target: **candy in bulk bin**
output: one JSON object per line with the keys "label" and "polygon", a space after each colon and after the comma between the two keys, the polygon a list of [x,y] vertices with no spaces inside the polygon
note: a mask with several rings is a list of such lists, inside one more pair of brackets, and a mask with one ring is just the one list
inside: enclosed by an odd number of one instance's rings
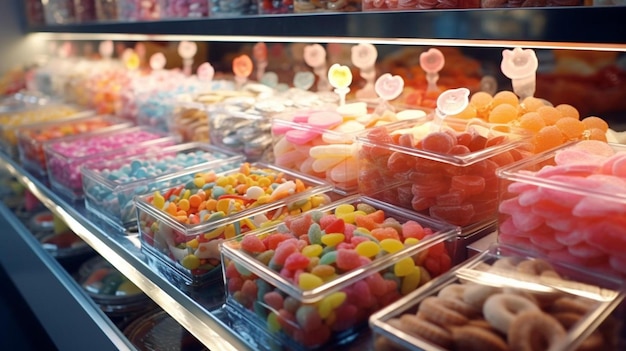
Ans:
{"label": "candy in bulk bin", "polygon": [[623,284],[616,280],[592,274],[578,267],[570,266],[503,245],[492,247],[475,258],[373,315],[370,319],[370,324],[375,334],[374,349],[378,351],[389,350],[531,350],[618,350],[619,326],[623,317],[616,309],[624,297]]}
{"label": "candy in bulk bin", "polygon": [[478,230],[495,222],[498,202],[498,180],[495,172],[497,168],[511,163],[529,155],[528,146],[531,135],[507,126],[488,124],[478,120],[474,123],[446,118],[445,114],[461,110],[467,103],[468,89],[462,88],[447,91],[440,95],[437,112],[426,117],[376,127],[357,137],[358,143],[358,188],[360,193],[463,227],[463,234],[468,238]]}
{"label": "candy in bulk bin", "polygon": [[84,263],[79,267],[77,280],[80,285],[108,317],[112,318],[115,321],[121,321],[133,315],[154,309],[156,306],[140,289],[127,278],[114,268],[110,263],[100,256],[95,256]]}
{"label": "candy in bulk bin", "polygon": [[209,0],[160,0],[161,18],[200,18],[209,16]]}
{"label": "candy in bulk bin", "polygon": [[238,1],[224,0],[209,0],[209,12],[211,17],[232,17],[252,15],[258,15],[258,7],[257,0],[242,0]]}
{"label": "candy in bulk bin", "polygon": [[118,0],[95,0],[96,16],[98,21],[111,21],[118,20]]}
{"label": "candy in bulk bin", "polygon": [[107,129],[120,129],[130,127],[132,123],[109,116],[89,114],[88,116],[67,120],[39,123],[20,127],[17,131],[19,158],[24,168],[34,174],[41,175],[45,175],[47,169],[43,143],[65,137],[98,130]]}
{"label": "candy in bulk bin", "polygon": [[124,21],[143,21],[158,20],[160,17],[160,9],[159,0],[117,0],[118,6],[117,11],[119,20]]}
{"label": "candy in bulk bin", "polygon": [[328,203],[330,199],[324,194],[332,189],[329,184],[272,166],[259,163],[242,163],[238,169],[220,173],[212,172],[197,173],[193,180],[181,185],[157,191],[152,194],[136,197],[137,217],[142,247],[152,258],[156,259],[157,268],[170,278],[191,285],[199,285],[206,282],[216,271],[220,263],[219,244],[225,239],[229,239],[281,219],[288,214],[298,214]]}
{"label": "candy in bulk bin", "polygon": [[[460,9],[481,8],[481,0],[446,0],[442,1],[438,0],[421,0],[397,1],[363,0],[362,6],[364,11],[400,10],[449,9]],[[483,0],[486,1],[493,1],[491,0]]]}
{"label": "candy in bulk bin", "polygon": [[47,24],[62,24],[73,23],[75,20],[74,5],[73,0],[48,0],[42,2],[44,9],[44,17]]}
{"label": "candy in bulk bin", "polygon": [[115,225],[126,228],[137,225],[134,197],[185,183],[193,180],[196,173],[209,171],[222,172],[238,166],[244,161],[243,156],[224,150],[198,143],[188,143],[166,147],[154,152],[126,157],[119,157],[111,161],[87,163],[81,168],[86,209]]}
{"label": "candy in bulk bin", "polygon": [[96,17],[96,7],[95,0],[73,0],[74,4],[74,8],[76,20],[77,23],[90,22],[95,21]]}
{"label": "candy in bulk bin", "polygon": [[239,318],[252,320],[268,331],[279,335],[290,349],[311,348],[349,338],[365,324],[372,313],[416,289],[430,280],[450,269],[453,246],[449,246],[459,232],[459,228],[370,199],[356,195],[295,217],[287,217],[283,223],[222,243],[223,271],[227,295],[227,305],[231,306]]}
{"label": "candy in bulk bin", "polygon": [[354,12],[361,11],[361,0],[344,0],[330,1],[332,0],[324,1],[298,0],[294,0],[294,12],[297,13],[324,12]]}
{"label": "candy in bulk bin", "polygon": [[481,0],[480,5],[484,8],[504,8],[527,7],[550,7],[573,6],[581,6],[585,3],[581,0]]}
{"label": "candy in bulk bin", "polygon": [[157,310],[145,314],[138,317],[124,329],[123,333],[136,348],[141,351],[152,351],[156,349],[162,350],[181,351],[208,351],[207,348],[165,311]]}
{"label": "candy in bulk bin", "polygon": [[537,58],[533,50],[516,48],[512,50],[504,50],[501,66],[503,73],[512,80],[514,91],[500,91],[494,95],[484,92],[478,92],[472,95],[468,106],[462,111],[452,117],[468,119],[477,117],[492,123],[506,124],[524,129],[532,133],[533,137],[534,152],[538,153],[563,144],[568,141],[583,140],[600,140],[607,141],[608,124],[601,118],[594,116],[582,117],[576,108],[567,104],[560,104],[554,107],[548,102],[533,96],[536,88],[535,73],[538,66]]}
{"label": "candy in bulk bin", "polygon": [[254,84],[263,89],[256,89],[258,93],[251,97],[235,97],[227,98],[215,105],[209,115],[209,124],[210,143],[241,153],[251,162],[262,160],[271,160],[270,154],[272,142],[271,125],[273,117],[279,118],[289,111],[294,111],[309,108],[321,108],[329,104],[321,96],[314,93],[293,88],[283,92],[278,92],[268,87]]}
{"label": "candy in bulk bin", "polygon": [[[388,84],[378,84],[377,92],[382,102],[371,112],[365,102],[350,103],[331,108],[311,109],[301,109],[278,116],[272,120],[273,151],[276,164],[288,168],[297,170],[326,180],[334,184],[337,191],[348,193],[356,191],[357,185],[357,146],[354,142],[359,134],[375,126],[404,119],[411,119],[426,115],[422,110],[407,110],[395,113],[393,108],[385,101],[397,97],[402,90],[402,84]],[[350,74],[348,67],[333,66],[329,71],[330,82],[343,100],[348,92],[349,79],[344,79],[344,74]],[[379,83],[396,80],[389,75],[384,75],[377,79]]]}
{"label": "candy in bulk bin", "polygon": [[177,141],[177,137],[146,127],[134,127],[121,130],[112,130],[96,131],[63,138],[44,144],[44,151],[47,163],[48,178],[53,189],[73,200],[80,199],[83,195],[82,179],[80,169],[86,162],[103,161],[116,157],[141,154],[147,151],[174,145]]}
{"label": "candy in bulk bin", "polygon": [[9,113],[0,115],[0,150],[11,156],[17,156],[18,149],[17,148],[17,130],[21,127],[51,121],[55,121],[68,120],[93,115],[91,111],[81,111],[78,107],[71,105],[54,103],[23,110],[17,113]]}
{"label": "candy in bulk bin", "polygon": [[293,1],[289,0],[280,0],[276,1],[268,0],[257,0],[258,2],[259,14],[288,14],[294,12],[294,6]]}
{"label": "candy in bulk bin", "polygon": [[570,143],[501,169],[497,172],[501,182],[498,228],[498,241],[541,253],[553,259],[583,266],[588,269],[626,278],[626,203],[626,175],[622,166],[626,157],[626,149],[621,145],[589,140]]}

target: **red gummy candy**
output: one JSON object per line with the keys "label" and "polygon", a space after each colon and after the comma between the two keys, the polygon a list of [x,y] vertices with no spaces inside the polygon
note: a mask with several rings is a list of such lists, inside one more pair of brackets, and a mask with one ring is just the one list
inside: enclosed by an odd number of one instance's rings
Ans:
{"label": "red gummy candy", "polygon": [[349,299],[358,307],[364,309],[368,308],[374,305],[375,299],[370,290],[369,285],[364,281],[362,280],[355,283],[352,287],[354,295],[354,299]]}
{"label": "red gummy candy", "polygon": [[310,259],[306,256],[299,252],[295,252],[288,256],[285,261],[284,268],[291,270],[294,270],[303,269],[307,268],[310,262]]}
{"label": "red gummy candy", "polygon": [[391,172],[398,173],[402,173],[410,170],[414,167],[415,161],[415,157],[410,155],[405,154],[400,152],[395,152],[390,155],[387,161],[387,167]]}
{"label": "red gummy candy", "polygon": [[361,266],[360,255],[356,251],[352,250],[339,249],[337,252],[336,263],[338,268],[344,271],[348,271]]}
{"label": "red gummy candy", "polygon": [[[322,228],[326,233],[343,233],[345,230],[345,222],[343,219],[339,219],[335,218],[332,222],[328,223],[323,223],[328,225],[322,226]],[[320,221],[320,225],[322,225],[323,221]]]}
{"label": "red gummy candy", "polygon": [[260,238],[255,235],[245,235],[241,242],[241,247],[242,249],[252,253],[258,253],[266,251],[266,248],[264,244],[261,240]]}
{"label": "red gummy candy", "polygon": [[290,255],[299,251],[295,242],[283,242],[275,249],[275,253],[273,259],[274,263],[280,265],[284,265],[285,261]]}
{"label": "red gummy candy", "polygon": [[449,183],[442,179],[439,179],[428,182],[413,183],[412,188],[412,192],[415,197],[420,197],[433,198],[439,195],[446,193],[449,187]]}
{"label": "red gummy candy", "polygon": [[281,294],[276,291],[272,291],[265,294],[263,298],[264,302],[272,309],[276,312],[280,310],[283,306],[284,299]]}
{"label": "red gummy candy", "polygon": [[340,331],[349,329],[354,327],[357,323],[356,316],[358,312],[358,307],[350,303],[345,302],[335,310],[335,314],[336,318],[334,324],[330,327],[334,331]]}
{"label": "red gummy candy", "polygon": [[423,227],[418,223],[414,221],[408,221],[402,224],[402,235],[405,239],[408,238],[415,238],[419,240],[420,240],[425,236],[425,232]]}
{"label": "red gummy candy", "polygon": [[306,213],[306,214],[300,217],[293,219],[290,224],[289,229],[296,236],[301,236],[299,235],[307,234],[310,227],[313,222],[310,213]]}
{"label": "red gummy candy", "polygon": [[435,256],[430,256],[425,259],[424,265],[428,272],[434,277],[438,276],[444,273],[450,269],[452,265],[451,262],[451,258],[446,254]]}
{"label": "red gummy candy", "polygon": [[456,145],[456,139],[449,134],[445,132],[433,132],[428,135],[422,140],[421,144],[422,150],[428,151],[445,154],[449,153],[452,148]]}
{"label": "red gummy candy", "polygon": [[451,179],[451,188],[453,189],[462,190],[465,195],[473,195],[482,193],[485,189],[485,180],[482,176],[466,175],[460,175],[458,176],[453,176]]}
{"label": "red gummy candy", "polygon": [[428,209],[436,204],[436,202],[434,198],[421,197],[414,197],[412,201],[411,200],[411,205],[414,210],[420,212],[420,211],[424,211]]}
{"label": "red gummy candy", "polygon": [[289,335],[292,335],[296,331],[297,325],[294,314],[285,309],[281,309],[278,314],[277,319],[283,331]]}
{"label": "red gummy candy", "polygon": [[240,291],[243,285],[243,280],[239,277],[233,277],[228,279],[228,283],[227,286],[228,290],[231,294],[237,291]]}
{"label": "red gummy candy", "polygon": [[366,278],[365,279],[365,280],[369,287],[371,293],[375,296],[379,297],[385,294],[387,291],[384,278],[378,273],[376,273]]}
{"label": "red gummy candy", "polygon": [[284,241],[292,238],[292,236],[288,234],[282,233],[274,233],[266,238],[265,240],[267,249],[271,250],[275,250],[279,245],[281,243]]}
{"label": "red gummy candy", "polygon": [[356,216],[355,217],[355,222],[358,227],[366,228],[367,229],[371,231],[381,226],[380,225],[380,224],[375,221],[375,219],[366,215],[358,215]]}
{"label": "red gummy candy", "polygon": [[226,273],[225,271],[226,278],[236,278],[234,277],[240,278],[241,276],[234,263],[231,263],[226,266]]}
{"label": "red gummy candy", "polygon": [[470,223],[475,213],[474,208],[472,204],[464,204],[459,206],[438,206],[440,205],[431,206],[429,210],[429,214],[433,217],[458,226],[464,226]]}
{"label": "red gummy candy", "polygon": [[241,290],[242,294],[251,300],[255,300],[257,296],[258,291],[258,287],[257,286],[253,280],[245,280],[242,285]]}

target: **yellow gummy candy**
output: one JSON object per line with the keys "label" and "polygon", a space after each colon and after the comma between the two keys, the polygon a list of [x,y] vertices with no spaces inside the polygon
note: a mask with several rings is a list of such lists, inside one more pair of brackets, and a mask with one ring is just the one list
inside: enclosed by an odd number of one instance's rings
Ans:
{"label": "yellow gummy candy", "polygon": [[162,210],[165,203],[165,200],[163,196],[158,192],[155,192],[153,200],[153,205],[157,208]]}
{"label": "yellow gummy candy", "polygon": [[230,212],[231,204],[231,200],[229,199],[221,199],[217,201],[216,210],[219,211],[226,213],[224,214],[229,214]]}
{"label": "yellow gummy candy", "polygon": [[411,246],[415,245],[419,243],[419,239],[410,237],[406,239],[405,238],[404,245],[407,246]]}
{"label": "yellow gummy candy", "polygon": [[195,177],[193,181],[194,185],[198,188],[202,188],[205,184],[205,181],[203,177]]}
{"label": "yellow gummy candy", "polygon": [[405,295],[417,289],[420,283],[421,279],[421,269],[418,267],[414,267],[413,271],[404,277],[402,281],[401,288],[401,295]]}
{"label": "yellow gummy candy", "polygon": [[349,204],[342,204],[338,206],[337,206],[335,210],[335,215],[338,216],[345,215],[351,213],[355,211],[355,207],[353,205]]}
{"label": "yellow gummy candy", "polygon": [[389,253],[394,253],[404,249],[404,244],[400,241],[396,239],[383,239],[380,243],[381,248]]}
{"label": "yellow gummy candy", "polygon": [[269,331],[273,333],[277,332],[281,330],[281,328],[280,324],[278,320],[278,316],[273,312],[269,312],[267,319],[267,326]]}
{"label": "yellow gummy candy", "polygon": [[380,246],[376,243],[372,241],[364,241],[357,245],[356,249],[355,249],[357,253],[361,256],[367,257],[370,258],[376,256],[380,251]]}
{"label": "yellow gummy candy", "polygon": [[186,268],[192,270],[198,268],[200,265],[200,259],[196,256],[192,254],[186,256],[181,260],[181,264]]}
{"label": "yellow gummy candy", "polygon": [[343,304],[347,297],[347,295],[343,292],[335,292],[321,300],[318,307],[318,311],[321,317],[324,319],[328,318],[332,311]]}
{"label": "yellow gummy candy", "polygon": [[314,275],[310,273],[301,273],[299,277],[299,283],[298,281],[299,287],[303,290],[311,290],[316,288],[324,284],[324,282],[321,278]]}
{"label": "yellow gummy candy", "polygon": [[345,239],[345,235],[341,233],[331,233],[329,234],[323,235],[321,238],[322,243],[326,245],[327,246],[335,246],[344,241]]}
{"label": "yellow gummy candy", "polygon": [[338,218],[340,218],[344,220],[344,222],[351,224],[353,224],[355,223],[355,219],[357,216],[366,215],[366,213],[361,211],[354,211],[354,212],[338,215],[335,216]]}
{"label": "yellow gummy candy", "polygon": [[320,256],[323,250],[323,249],[321,245],[313,244],[314,245],[309,245],[305,247],[302,249],[302,253],[304,256],[311,257],[316,257]]}
{"label": "yellow gummy candy", "polygon": [[398,261],[394,266],[394,274],[399,277],[404,277],[410,274],[414,271],[415,267],[415,263],[411,257],[406,257]]}

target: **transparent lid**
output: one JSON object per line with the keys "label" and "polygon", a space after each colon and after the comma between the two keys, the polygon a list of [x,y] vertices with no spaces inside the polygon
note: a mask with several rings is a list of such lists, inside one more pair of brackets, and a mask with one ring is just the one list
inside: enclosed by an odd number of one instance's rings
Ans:
{"label": "transparent lid", "polygon": [[155,351],[159,350],[178,351],[204,351],[208,349],[164,311],[151,312],[138,318],[124,329],[124,333],[128,338],[131,343],[141,351]]}

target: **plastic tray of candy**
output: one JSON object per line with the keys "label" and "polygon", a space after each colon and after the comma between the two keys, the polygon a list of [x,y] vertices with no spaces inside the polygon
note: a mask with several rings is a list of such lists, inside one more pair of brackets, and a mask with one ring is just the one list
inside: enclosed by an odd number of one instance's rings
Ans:
{"label": "plastic tray of candy", "polygon": [[617,350],[620,324],[623,317],[616,308],[624,298],[623,281],[591,274],[579,267],[556,262],[509,246],[495,244],[478,256],[374,314],[370,319],[370,325],[375,334],[375,350],[526,350],[537,349],[554,351],[582,349],[587,350]]}
{"label": "plastic tray of candy", "polygon": [[44,122],[65,120],[84,117],[95,113],[92,111],[86,111],[76,106],[56,103],[44,105],[34,105],[18,111],[10,113],[0,114],[0,150],[13,157],[17,157],[18,153],[18,147],[17,130],[21,127],[40,123]]}
{"label": "plastic tray of candy", "polygon": [[88,162],[81,168],[83,189],[85,196],[85,205],[88,210],[114,225],[128,228],[137,224],[134,197],[194,180],[194,173],[213,171],[222,172],[238,166],[244,161],[243,156],[215,147],[199,143],[185,143],[162,148],[145,153],[124,157],[120,157],[109,161]]}
{"label": "plastic tray of candy", "polygon": [[261,328],[277,335],[293,348],[313,348],[348,337],[358,331],[373,312],[409,293],[430,279],[450,269],[455,247],[453,242],[459,233],[460,228],[359,195],[353,195],[302,215],[287,218],[284,222],[222,243],[223,271],[227,295],[227,304],[240,312],[240,317],[255,320]]}
{"label": "plastic tray of candy", "polygon": [[358,184],[360,193],[463,227],[496,220],[498,199],[498,180],[495,169],[531,154],[527,151],[529,135],[505,125],[488,124],[477,120],[446,119],[441,125],[430,115],[424,118],[394,123],[374,128],[358,137]]}
{"label": "plastic tray of candy", "polygon": [[178,282],[188,285],[202,285],[217,273],[221,260],[218,246],[222,241],[279,220],[289,214],[297,214],[331,202],[326,193],[333,189],[328,183],[274,166],[261,163],[243,163],[236,169],[219,173],[213,172],[197,173],[192,181],[135,198],[138,226],[142,247],[152,258],[159,270]]}
{"label": "plastic tray of candy", "polygon": [[516,163],[498,170],[501,196],[499,205],[498,232],[498,241],[503,243],[541,252],[552,258],[580,265],[604,273],[626,277],[626,186],[624,166],[626,162],[626,146],[589,140],[570,143]]}
{"label": "plastic tray of candy", "polygon": [[117,157],[139,154],[151,149],[157,149],[176,144],[178,138],[151,128],[138,126],[121,130],[111,130],[97,131],[63,138],[44,144],[44,151],[47,163],[48,177],[52,188],[74,200],[82,198],[83,192],[81,170],[82,165],[88,162],[103,161]]}
{"label": "plastic tray of candy", "polygon": [[335,186],[336,190],[344,195],[357,192],[357,162],[358,148],[355,142],[358,135],[379,123],[396,122],[404,116],[425,115],[421,110],[414,114],[409,111],[402,111],[397,114],[391,112],[380,115],[373,113],[365,102],[358,102],[336,107],[313,109],[304,109],[282,114],[272,120],[272,126],[273,152],[276,164],[324,179],[330,182]]}
{"label": "plastic tray of candy", "polygon": [[32,173],[39,175],[45,175],[47,169],[43,144],[46,142],[65,137],[98,130],[108,130],[125,128],[132,126],[131,122],[106,115],[96,115],[89,113],[86,117],[75,118],[67,120],[47,122],[21,127],[17,130],[19,157],[23,167]]}

